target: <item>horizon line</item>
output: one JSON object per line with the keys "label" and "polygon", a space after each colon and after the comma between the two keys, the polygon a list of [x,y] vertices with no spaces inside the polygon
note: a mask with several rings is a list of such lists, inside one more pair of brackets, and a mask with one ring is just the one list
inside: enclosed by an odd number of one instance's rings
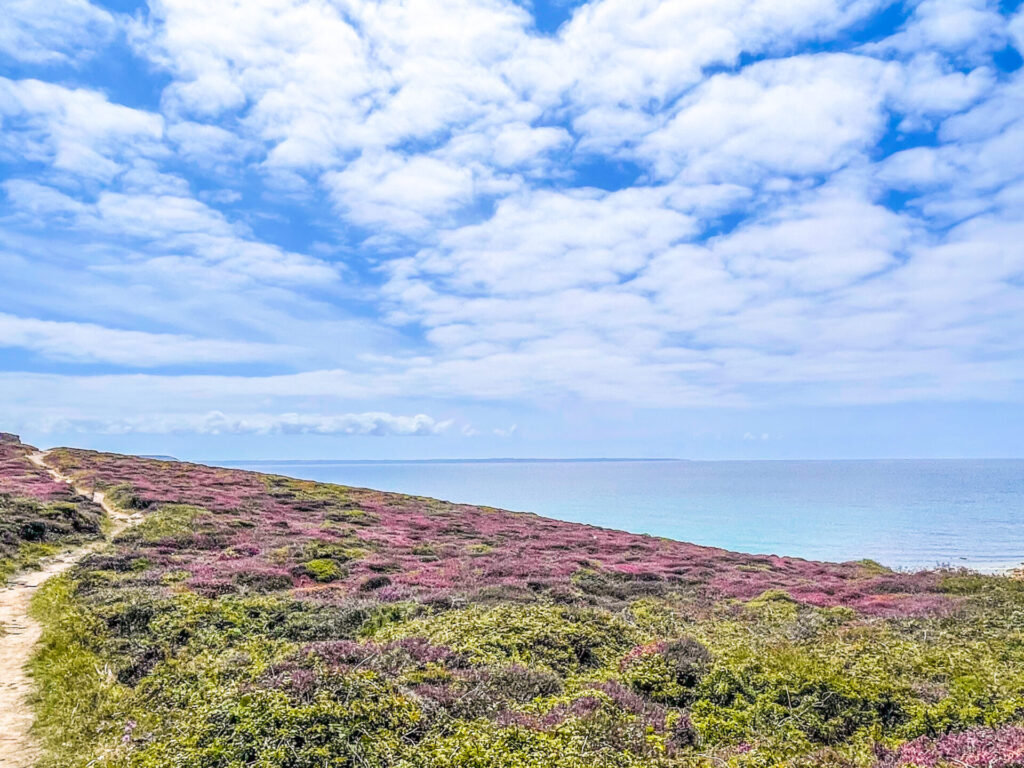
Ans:
{"label": "horizon line", "polygon": [[472,458],[388,459],[193,459],[197,463],[212,463],[258,465],[300,464],[311,465],[342,464],[471,464],[494,463],[615,463],[638,462],[668,463],[673,462],[701,463],[724,462],[886,462],[919,461],[1024,461],[1024,457],[1017,456],[963,457],[882,457],[835,458],[734,458],[700,459],[665,457],[646,458],[636,457],[584,457],[550,458],[528,457],[524,458],[506,457]]}
{"label": "horizon line", "polygon": [[634,457],[590,457],[544,458],[489,457],[491,458],[442,458],[420,459],[229,459],[207,460],[241,464],[345,464],[416,463],[571,463],[602,462],[671,462],[694,461],[690,459],[667,457],[644,458]]}

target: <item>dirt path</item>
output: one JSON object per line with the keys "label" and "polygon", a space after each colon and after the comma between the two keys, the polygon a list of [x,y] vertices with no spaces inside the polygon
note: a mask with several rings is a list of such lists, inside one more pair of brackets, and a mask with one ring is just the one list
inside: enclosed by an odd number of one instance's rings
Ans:
{"label": "dirt path", "polygon": [[[45,560],[39,570],[18,572],[6,586],[0,587],[0,625],[5,633],[0,636],[0,768],[27,768],[35,762],[38,752],[31,740],[32,713],[25,700],[31,689],[31,681],[25,669],[42,628],[28,613],[29,604],[36,588],[52,576],[62,573],[90,553],[104,546],[105,542],[95,542]],[[107,537],[111,537],[141,520],[141,515],[127,515],[110,507],[101,492],[90,493],[75,486],[76,492],[100,505],[112,521]],[[27,457],[35,464],[46,469],[57,480],[71,484],[71,479],[45,464],[45,453],[36,453]]]}

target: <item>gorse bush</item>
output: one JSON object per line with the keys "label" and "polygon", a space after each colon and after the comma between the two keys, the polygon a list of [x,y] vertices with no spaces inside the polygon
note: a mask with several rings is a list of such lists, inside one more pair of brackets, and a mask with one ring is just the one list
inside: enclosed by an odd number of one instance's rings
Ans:
{"label": "gorse bush", "polygon": [[336,560],[325,558],[317,558],[307,561],[302,565],[303,571],[315,580],[319,582],[331,582],[341,578],[344,574],[344,569]]}
{"label": "gorse bush", "polygon": [[1019,768],[1024,716],[1024,588],[1010,579],[961,573],[896,574],[869,562],[833,565],[742,555],[492,510],[226,470],[74,451],[55,453],[63,468],[102,488],[122,487],[114,497],[146,514],[145,522],[40,591],[33,607],[46,629],[33,667],[43,768],[243,768],[442,768],[641,768]]}

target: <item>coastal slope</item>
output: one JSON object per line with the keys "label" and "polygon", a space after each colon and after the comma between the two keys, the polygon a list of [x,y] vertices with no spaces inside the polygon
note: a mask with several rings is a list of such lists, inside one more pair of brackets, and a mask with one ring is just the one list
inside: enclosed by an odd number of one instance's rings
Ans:
{"label": "coastal slope", "polygon": [[0,578],[4,583],[0,585],[0,724],[0,766],[7,768],[27,768],[39,756],[29,732],[34,717],[26,699],[32,687],[25,668],[43,628],[29,614],[29,603],[38,586],[51,577],[64,572],[90,551],[91,543],[99,541],[103,514],[101,506],[76,490],[45,466],[33,448],[23,444],[13,435],[0,433]]}
{"label": "coastal slope", "polygon": [[[69,449],[47,451],[45,464],[80,487],[101,492],[113,511],[142,520],[41,589],[32,607],[44,633],[33,663],[38,737],[44,766],[516,766],[979,766],[1009,768],[1024,761],[1024,589],[1019,581],[960,572],[895,573],[870,562],[835,564],[732,552],[498,510],[215,467]],[[34,488],[23,484],[1,494],[33,498]],[[5,476],[21,471],[14,461],[3,464]]]}

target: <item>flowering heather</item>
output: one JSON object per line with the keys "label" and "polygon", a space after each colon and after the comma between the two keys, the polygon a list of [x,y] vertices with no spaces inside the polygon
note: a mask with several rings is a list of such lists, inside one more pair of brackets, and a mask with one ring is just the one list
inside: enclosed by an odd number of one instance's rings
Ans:
{"label": "flowering heather", "polygon": [[920,737],[882,756],[877,768],[1019,768],[1024,765],[1024,727],[1009,726],[997,729],[987,728],[974,728],[961,732],[947,734],[939,738]]}
{"label": "flowering heather", "polygon": [[68,484],[54,480],[45,469],[29,461],[28,456],[36,449],[20,443],[16,436],[0,432],[0,577],[5,577],[17,570],[37,565],[41,557],[55,552],[62,546],[98,537],[102,515],[98,506],[76,494]]}
{"label": "flowering heather", "polygon": [[148,543],[157,561],[176,561],[184,548],[192,552],[186,565],[206,591],[226,591],[244,571],[290,573],[295,587],[313,589],[317,580],[301,566],[318,541],[345,565],[346,578],[335,580],[328,589],[351,594],[376,574],[387,573],[392,594],[403,597],[456,591],[467,594],[500,587],[536,592],[557,589],[580,593],[590,588],[611,595],[659,594],[674,590],[698,591],[708,600],[730,597],[749,600],[769,590],[781,589],[800,602],[821,607],[847,606],[872,615],[930,614],[950,607],[950,599],[939,591],[935,573],[897,574],[855,563],[835,564],[772,556],[753,556],[648,536],[547,519],[533,515],[186,463],[65,449],[52,452],[51,459],[60,469],[100,488],[114,489],[113,498],[132,508],[153,508],[167,503],[191,505],[202,510],[188,536]]}
{"label": "flowering heather", "polygon": [[[1024,581],[954,570],[899,574],[869,562],[839,564],[751,555],[481,507],[199,465],[60,448],[46,460],[126,509],[142,511],[143,521],[42,591],[36,602],[47,627],[34,672],[40,688],[38,733],[48,751],[44,766],[116,768],[321,768],[834,768],[1020,768],[1024,716]],[[66,491],[25,465],[28,448],[8,442],[0,482],[37,490],[36,499]]]}
{"label": "flowering heather", "polygon": [[45,502],[56,501],[73,501],[79,498],[68,484],[55,480],[45,469],[29,461],[27,457],[37,450],[33,447],[20,443],[16,436],[0,432],[0,493],[14,497],[29,498]]}

